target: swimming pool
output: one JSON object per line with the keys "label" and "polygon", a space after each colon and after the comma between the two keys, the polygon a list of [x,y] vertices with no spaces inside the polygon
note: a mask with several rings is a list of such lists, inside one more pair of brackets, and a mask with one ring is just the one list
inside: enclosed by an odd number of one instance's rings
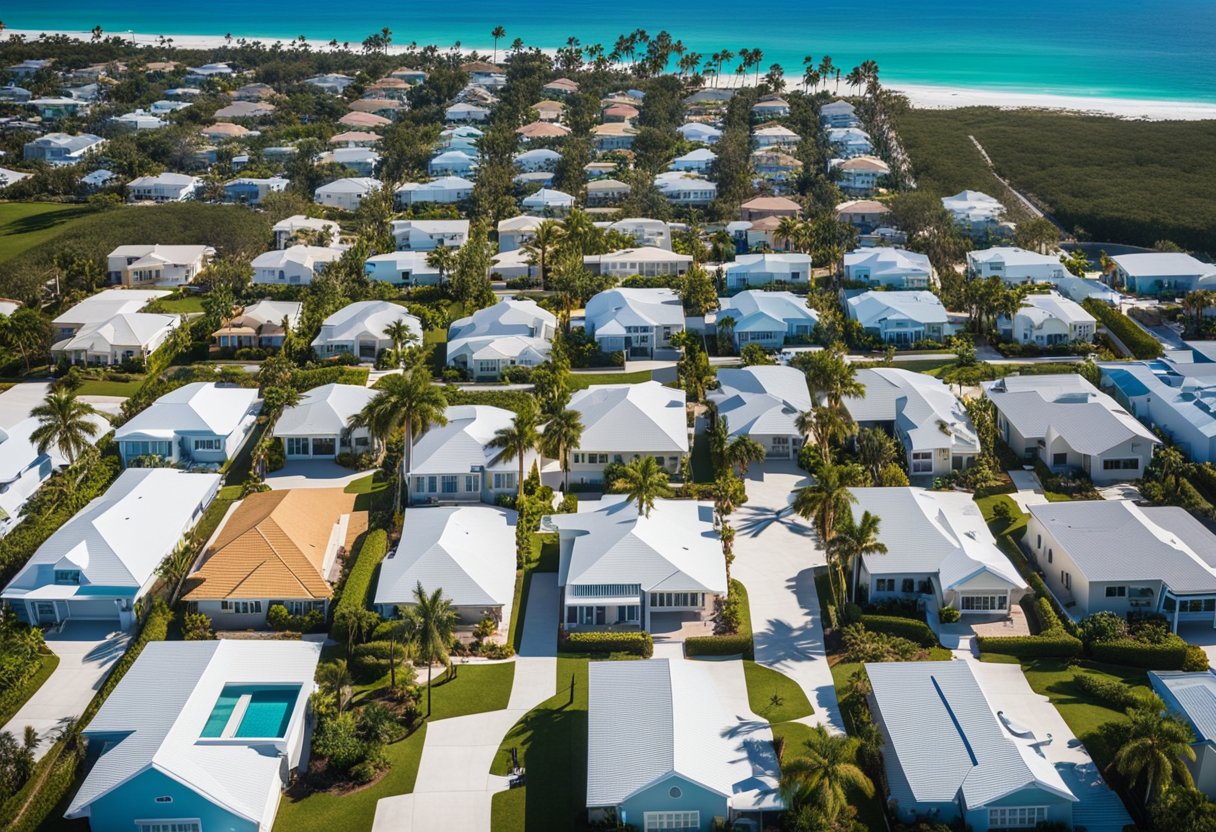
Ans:
{"label": "swimming pool", "polygon": [[292,711],[300,690],[299,686],[227,685],[221,692],[201,733],[202,738],[279,738],[285,735]]}

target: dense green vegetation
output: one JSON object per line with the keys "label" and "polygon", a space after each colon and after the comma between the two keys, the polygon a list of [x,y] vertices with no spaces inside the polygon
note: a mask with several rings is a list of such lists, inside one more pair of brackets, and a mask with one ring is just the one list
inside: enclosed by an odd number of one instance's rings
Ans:
{"label": "dense green vegetation", "polygon": [[1216,186],[1216,121],[1154,122],[1031,110],[1006,111],[993,108],[967,108],[951,110],[903,110],[896,119],[896,126],[912,160],[918,186],[944,196],[970,187],[1003,198],[1003,190],[968,137],[973,135],[981,143],[1001,175],[1069,229],[1088,239],[1151,246],[1161,239],[1202,251],[1216,251],[1216,204],[1209,198]]}
{"label": "dense green vegetation", "polygon": [[97,210],[91,206],[54,203],[0,203],[0,262],[8,260],[65,232],[78,220]]}

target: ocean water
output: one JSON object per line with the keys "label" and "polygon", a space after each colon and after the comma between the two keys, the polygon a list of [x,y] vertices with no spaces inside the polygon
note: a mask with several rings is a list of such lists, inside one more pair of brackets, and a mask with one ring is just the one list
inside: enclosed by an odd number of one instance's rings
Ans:
{"label": "ocean water", "polygon": [[508,33],[500,49],[517,37],[533,47],[556,48],[574,36],[584,44],[601,43],[610,51],[617,36],[641,27],[653,35],[664,28],[691,50],[707,55],[721,49],[759,48],[764,52],[763,69],[778,62],[790,77],[801,77],[804,56],[830,55],[844,74],[863,59],[875,60],[886,83],[930,84],[1022,92],[1208,102],[1216,102],[1216,0],[1011,0],[997,4],[963,0],[868,0],[856,3],[773,0],[763,3],[740,3],[735,0],[540,0],[511,4],[481,0],[410,4],[385,0],[216,0],[183,6],[158,0],[60,0],[54,4],[18,0],[7,3],[0,18],[9,29],[87,30],[98,24],[107,32],[274,37],[296,37],[359,43],[369,34],[389,26],[394,42],[491,49],[490,30],[501,24]]}

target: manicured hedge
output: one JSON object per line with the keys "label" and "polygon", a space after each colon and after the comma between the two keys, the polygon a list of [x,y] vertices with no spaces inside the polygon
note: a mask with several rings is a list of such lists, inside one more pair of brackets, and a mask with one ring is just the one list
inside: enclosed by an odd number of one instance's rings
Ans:
{"label": "manicured hedge", "polygon": [[393,642],[386,641],[371,641],[354,646],[351,662],[352,671],[359,677],[378,677],[388,672],[390,665],[390,656],[395,656],[398,662],[404,661],[406,654],[405,645],[400,641]]}
{"label": "manicured hedge", "polygon": [[739,634],[712,636],[698,636],[690,637],[685,640],[685,653],[687,657],[706,656],[727,656],[740,655],[746,659],[754,659],[753,641],[750,634],[740,633]]}
{"label": "manicured hedge", "polygon": [[653,653],[653,640],[648,632],[609,632],[593,631],[591,632],[578,632],[565,634],[558,649],[565,652],[609,655],[613,653],[625,653],[649,659]]}
{"label": "manicured hedge", "polygon": [[339,600],[335,606],[336,610],[348,608],[366,608],[370,599],[372,580],[376,569],[387,554],[388,542],[387,532],[382,529],[375,529],[368,533],[354,556],[355,560],[348,572]]}
{"label": "manicured hedge", "polygon": [[872,615],[862,615],[861,622],[868,630],[907,639],[924,647],[938,647],[938,640],[935,634],[925,621],[921,620],[894,616]]}
{"label": "manicured hedge", "polygon": [[1082,649],[1082,644],[1080,640],[1061,631],[1055,633],[1027,636],[978,637],[978,642],[981,653],[993,653],[1014,656],[1020,658],[1038,658],[1042,657],[1069,658],[1080,656]]}
{"label": "manicured hedge", "polygon": [[1114,664],[1157,670],[1181,670],[1187,660],[1188,644],[1180,638],[1175,637],[1161,644],[1146,643],[1130,639],[1122,639],[1091,644],[1090,655],[1097,661]]}
{"label": "manicured hedge", "polygon": [[1087,298],[1081,305],[1111,332],[1132,352],[1134,357],[1141,360],[1159,357],[1163,351],[1161,344],[1120,311],[1093,298]]}
{"label": "manicured hedge", "polygon": [[1210,662],[1206,652],[1203,648],[1197,645],[1188,644],[1186,657],[1182,670],[1189,672],[1202,672],[1208,670]]}
{"label": "manicured hedge", "polygon": [[1078,673],[1073,680],[1079,689],[1092,698],[1096,699],[1113,708],[1120,710],[1124,710],[1138,706],[1144,703],[1147,697],[1143,691],[1137,690],[1118,680],[1108,679],[1085,673]]}

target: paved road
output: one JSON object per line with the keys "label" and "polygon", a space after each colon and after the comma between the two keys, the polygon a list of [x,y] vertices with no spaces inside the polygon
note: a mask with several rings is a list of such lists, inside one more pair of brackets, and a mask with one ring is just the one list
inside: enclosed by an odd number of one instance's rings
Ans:
{"label": "paved road", "polygon": [[558,593],[555,573],[536,573],[532,575],[520,654],[515,660],[515,672],[510,698],[506,709],[436,721],[428,725],[419,770],[413,793],[379,800],[372,832],[407,832],[444,829],[478,832],[490,831],[492,795],[508,788],[507,778],[488,773],[503,738],[525,713],[556,694],[556,636],[558,621]]}
{"label": "paved road", "polygon": [[824,724],[835,730],[843,730],[836,693],[827,660],[819,605],[814,584],[814,570],[826,562],[808,523],[793,514],[790,504],[793,491],[810,480],[793,462],[770,462],[752,467],[747,482],[749,502],[732,513],[731,522],[736,530],[733,576],[742,582],[748,591],[757,662],[789,676],[801,686],[814,708],[814,714],[800,721],[810,724]]}
{"label": "paved road", "polygon": [[32,726],[41,736],[34,756],[40,759],[52,745],[56,731],[68,720],[80,717],[115,664],[125,651],[130,635],[102,622],[73,621],[66,624],[62,632],[48,631],[45,636],[47,645],[61,660],[54,672],[3,728],[20,740],[26,726]]}

